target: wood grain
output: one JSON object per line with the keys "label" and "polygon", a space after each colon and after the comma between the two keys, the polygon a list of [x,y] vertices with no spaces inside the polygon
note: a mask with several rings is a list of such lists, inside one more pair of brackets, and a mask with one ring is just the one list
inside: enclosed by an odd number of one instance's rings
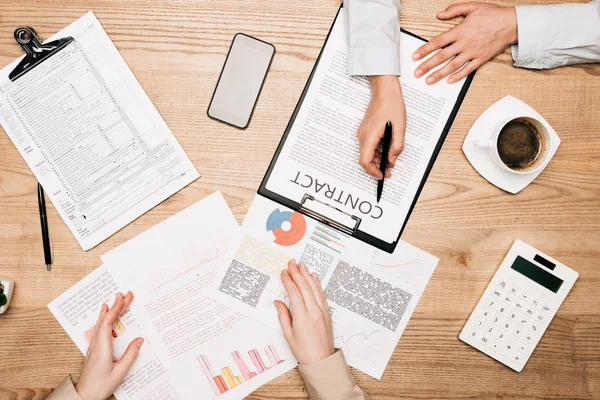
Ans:
{"label": "wood grain", "polygon": [[[402,238],[440,258],[440,263],[391,359],[381,382],[355,371],[356,381],[376,399],[600,399],[600,310],[597,292],[600,285],[600,164],[600,65],[585,65],[546,71],[531,71],[513,68],[508,50],[478,70],[477,74]],[[101,264],[99,256],[216,190],[221,190],[239,222],[243,219],[306,81],[339,4],[339,0],[203,0],[71,0],[0,1],[0,66],[5,66],[21,54],[11,35],[17,25],[32,25],[44,39],[92,9],[203,177],[149,212],[88,253],[82,251],[50,203],[48,210],[55,257],[51,274],[44,270],[36,196],[36,180],[5,133],[0,134],[0,274],[16,280],[16,290],[10,310],[0,318],[0,399],[44,399],[67,374],[78,375],[84,359],[45,305]],[[522,373],[516,374],[457,340],[459,332],[514,239],[520,238],[577,270],[581,275]],[[487,183],[470,167],[461,149],[466,132],[485,108],[508,93],[522,99],[542,114],[561,136],[562,144],[548,168],[523,192],[512,196]],[[239,30],[273,43],[278,50],[249,129],[242,132],[207,119],[206,109],[232,37]],[[429,39],[457,23],[437,21],[434,14],[449,5],[451,0],[404,0],[401,18],[403,26]],[[296,369],[257,390],[250,399],[307,398],[300,376]]]}

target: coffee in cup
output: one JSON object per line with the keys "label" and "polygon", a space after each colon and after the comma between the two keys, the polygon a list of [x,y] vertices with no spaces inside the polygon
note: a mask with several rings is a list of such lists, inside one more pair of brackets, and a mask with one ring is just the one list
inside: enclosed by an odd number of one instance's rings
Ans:
{"label": "coffee in cup", "polygon": [[547,129],[541,121],[535,118],[527,116],[518,116],[501,122],[490,134],[489,139],[476,140],[474,144],[489,151],[490,155],[499,167],[508,172],[519,174],[528,174],[536,171],[543,167],[550,157],[551,139]]}
{"label": "coffee in cup", "polygon": [[516,171],[526,171],[535,167],[541,156],[544,152],[545,144],[546,146],[544,133],[535,120],[525,117],[520,117],[511,120],[502,127],[499,133],[496,145],[499,157],[503,163],[509,168]]}

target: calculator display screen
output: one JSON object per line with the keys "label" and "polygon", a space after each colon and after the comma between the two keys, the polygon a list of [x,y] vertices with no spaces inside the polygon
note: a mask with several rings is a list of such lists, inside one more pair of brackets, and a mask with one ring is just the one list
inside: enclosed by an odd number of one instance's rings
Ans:
{"label": "calculator display screen", "polygon": [[520,256],[517,257],[511,267],[514,270],[525,276],[551,291],[555,293],[557,292],[563,283],[563,280],[537,266],[536,265]]}

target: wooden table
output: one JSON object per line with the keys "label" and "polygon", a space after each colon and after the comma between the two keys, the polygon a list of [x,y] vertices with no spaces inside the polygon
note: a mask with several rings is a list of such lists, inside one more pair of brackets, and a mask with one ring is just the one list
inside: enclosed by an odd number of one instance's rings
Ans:
{"label": "wooden table", "polygon": [[[402,238],[441,259],[439,264],[380,382],[355,371],[357,382],[375,398],[568,399],[600,399],[600,197],[600,66],[587,65],[537,72],[513,68],[509,51],[479,69]],[[55,255],[52,273],[45,272],[39,225],[35,178],[5,133],[0,134],[0,274],[16,280],[16,291],[9,311],[0,318],[0,399],[42,399],[68,374],[78,375],[84,359],[45,305],[101,264],[99,256],[216,190],[221,190],[238,220],[242,221],[300,94],[339,5],[339,0],[119,0],[20,0],[0,2],[0,66],[4,66],[21,54],[11,34],[17,25],[31,25],[45,39],[92,9],[203,177],[141,217],[90,252],[84,253],[51,204],[47,205]],[[511,244],[518,237],[577,270],[581,275],[522,373],[517,374],[459,341],[459,332]],[[480,113],[507,93],[522,99],[542,114],[561,136],[562,144],[548,168],[523,192],[513,196],[487,183],[469,164],[460,149],[467,131]],[[277,52],[250,127],[243,132],[208,119],[205,112],[231,40],[239,30],[275,44]],[[436,21],[435,14],[449,4],[449,0],[403,0],[402,26],[429,39],[456,23]],[[296,369],[259,389],[250,398],[306,398],[306,391]]]}

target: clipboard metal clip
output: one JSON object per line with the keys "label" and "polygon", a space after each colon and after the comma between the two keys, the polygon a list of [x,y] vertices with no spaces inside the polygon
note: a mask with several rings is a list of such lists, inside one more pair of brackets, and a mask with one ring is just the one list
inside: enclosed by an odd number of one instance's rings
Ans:
{"label": "clipboard metal clip", "polygon": [[17,28],[14,32],[15,39],[26,53],[25,57],[9,75],[10,81],[15,81],[48,58],[62,49],[74,40],[72,37],[67,37],[43,44],[34,29],[30,27],[23,26]]}
{"label": "clipboard metal clip", "polygon": [[309,216],[326,225],[336,229],[348,235],[352,235],[357,231],[361,221],[359,217],[347,213],[322,201],[316,199],[312,196],[308,194],[305,194],[300,204],[299,211]]}

